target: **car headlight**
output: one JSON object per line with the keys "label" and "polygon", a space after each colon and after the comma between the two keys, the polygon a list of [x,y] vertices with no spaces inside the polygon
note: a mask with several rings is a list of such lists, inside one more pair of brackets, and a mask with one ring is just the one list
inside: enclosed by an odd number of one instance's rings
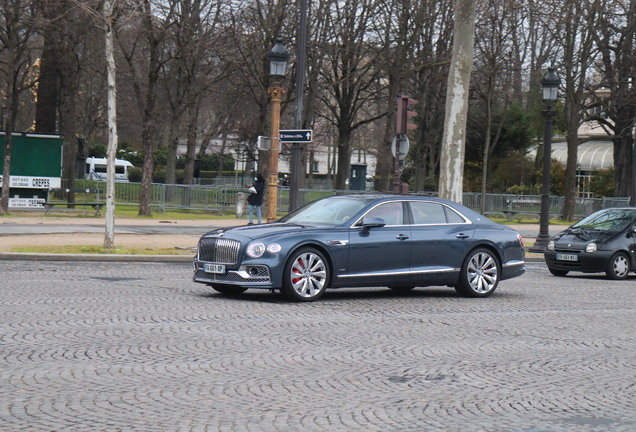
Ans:
{"label": "car headlight", "polygon": [[587,253],[593,253],[597,251],[597,247],[596,243],[591,242],[586,245],[586,249],[585,249]]}
{"label": "car headlight", "polygon": [[553,251],[555,248],[555,244],[553,240],[550,240],[547,246],[547,250]]}
{"label": "car headlight", "polygon": [[268,245],[267,250],[270,253],[275,254],[281,251],[282,248],[280,244],[276,243],[271,243],[273,244]]}
{"label": "car headlight", "polygon": [[266,249],[264,243],[263,243],[259,241],[257,241],[250,243],[247,247],[246,251],[247,255],[253,258],[257,258],[261,257],[264,253]]}

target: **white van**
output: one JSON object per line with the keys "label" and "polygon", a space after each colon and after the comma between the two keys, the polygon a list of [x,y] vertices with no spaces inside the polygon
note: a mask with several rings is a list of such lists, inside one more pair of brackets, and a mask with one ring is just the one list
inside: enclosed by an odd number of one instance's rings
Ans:
{"label": "white van", "polygon": [[[91,180],[106,180],[107,168],[107,158],[99,158],[89,157],[86,158],[85,173],[85,178]],[[128,161],[120,159],[115,159],[115,181],[120,182],[128,182],[128,169],[134,165]]]}

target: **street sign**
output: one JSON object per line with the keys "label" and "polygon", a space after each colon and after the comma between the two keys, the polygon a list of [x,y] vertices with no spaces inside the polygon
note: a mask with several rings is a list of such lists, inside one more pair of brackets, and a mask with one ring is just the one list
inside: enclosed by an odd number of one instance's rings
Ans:
{"label": "street sign", "polygon": [[303,143],[308,143],[313,141],[313,130],[280,130],[279,132],[280,142]]}
{"label": "street sign", "polygon": [[[399,134],[400,142],[399,151],[400,155],[399,159],[402,160],[405,158],[408,153],[410,147],[410,143],[407,136],[404,134]],[[396,156],[396,137],[394,137],[392,143],[391,147],[391,151],[394,157]]]}

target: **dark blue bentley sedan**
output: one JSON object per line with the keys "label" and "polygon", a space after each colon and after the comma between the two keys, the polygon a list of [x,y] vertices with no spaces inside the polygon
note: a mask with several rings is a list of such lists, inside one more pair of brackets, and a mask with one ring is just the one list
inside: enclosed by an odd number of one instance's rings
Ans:
{"label": "dark blue bentley sedan", "polygon": [[207,284],[220,293],[239,294],[249,288],[278,289],[289,299],[297,301],[313,301],[321,297],[327,288],[385,286],[395,290],[406,291],[418,286],[443,285],[453,287],[464,297],[487,297],[495,291],[500,280],[516,277],[525,272],[525,254],[521,235],[511,228],[497,224],[457,203],[431,197],[395,195],[349,195],[325,198],[310,203],[273,223],[214,230],[201,237],[194,261],[194,281]]}

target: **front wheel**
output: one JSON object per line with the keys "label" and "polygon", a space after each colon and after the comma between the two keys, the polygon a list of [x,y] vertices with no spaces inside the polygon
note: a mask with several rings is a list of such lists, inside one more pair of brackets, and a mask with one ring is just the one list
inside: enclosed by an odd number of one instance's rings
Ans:
{"label": "front wheel", "polygon": [[490,250],[483,248],[479,248],[470,252],[462,266],[459,281],[455,288],[458,293],[466,297],[486,297],[492,294],[495,290],[499,281],[500,273],[498,261],[494,254]]}
{"label": "front wheel", "polygon": [[561,277],[566,276],[569,272],[570,271],[558,270],[549,268],[550,273],[554,275],[555,276]]}
{"label": "front wheel", "polygon": [[291,300],[305,302],[313,301],[319,299],[325,292],[329,278],[329,267],[325,258],[321,252],[311,247],[304,247],[293,252],[289,259],[285,265],[283,276],[283,285],[281,291],[285,297]]}
{"label": "front wheel", "polygon": [[608,265],[606,269],[606,274],[609,279],[616,280],[621,280],[626,279],[628,275],[630,270],[630,266],[629,257],[625,254],[621,252],[616,252],[610,259]]}

